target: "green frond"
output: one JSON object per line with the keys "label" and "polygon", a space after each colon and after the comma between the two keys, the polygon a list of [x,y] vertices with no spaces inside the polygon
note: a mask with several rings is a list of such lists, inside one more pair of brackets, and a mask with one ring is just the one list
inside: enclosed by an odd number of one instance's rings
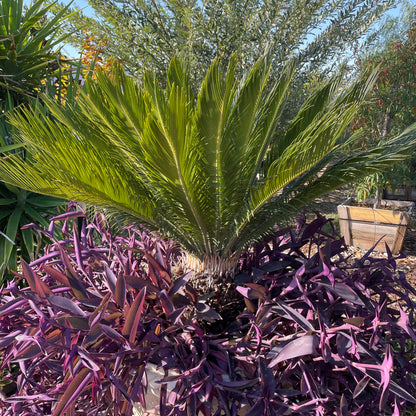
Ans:
{"label": "green frond", "polygon": [[189,252],[200,258],[230,258],[289,218],[317,197],[358,177],[383,168],[403,158],[415,144],[415,127],[410,128],[399,137],[367,152],[352,152],[350,142],[340,143],[339,138],[352,119],[375,79],[375,74],[370,74],[342,91],[342,77],[333,78],[310,97],[284,131],[276,131],[290,83],[295,72],[296,62],[288,63],[277,82],[269,87],[267,83],[270,67],[267,58],[260,59],[244,80],[235,79],[236,61],[232,60],[227,71],[223,73],[218,59],[211,64],[198,95],[194,96],[190,87],[187,71],[180,59],[174,58],[169,66],[166,90],[162,89],[154,75],[147,73],[142,87],[116,66],[110,75],[99,71],[95,80],[88,80],[76,103],[64,105],[51,99],[45,99],[51,118],[29,109],[13,116],[11,121],[20,132],[23,143],[34,157],[26,161],[12,155],[0,159],[0,180],[42,193],[99,205],[144,224],[152,230],[158,230],[176,240]]}

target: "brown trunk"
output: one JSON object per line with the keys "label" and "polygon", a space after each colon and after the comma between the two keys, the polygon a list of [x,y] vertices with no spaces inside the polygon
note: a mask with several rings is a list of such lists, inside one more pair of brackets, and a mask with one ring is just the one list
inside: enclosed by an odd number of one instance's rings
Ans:
{"label": "brown trunk", "polygon": [[220,333],[229,328],[232,323],[236,322],[236,318],[243,310],[245,306],[243,298],[236,290],[236,286],[234,282],[234,277],[238,266],[239,254],[237,253],[230,257],[225,259],[217,255],[206,255],[201,259],[189,253],[183,252],[181,257],[175,267],[175,272],[179,275],[190,271],[193,272],[193,276],[189,282],[200,295],[208,295],[207,304],[218,312],[221,316],[223,320],[212,322],[201,322],[202,327],[209,327],[211,332],[216,333]]}
{"label": "brown trunk", "polygon": [[381,205],[382,193],[380,189],[381,188],[377,188],[375,198],[375,202],[373,206],[374,209],[379,209]]}
{"label": "brown trunk", "polygon": [[382,137],[386,137],[389,135],[391,126],[391,112],[389,111],[385,113],[384,121],[382,135]]}

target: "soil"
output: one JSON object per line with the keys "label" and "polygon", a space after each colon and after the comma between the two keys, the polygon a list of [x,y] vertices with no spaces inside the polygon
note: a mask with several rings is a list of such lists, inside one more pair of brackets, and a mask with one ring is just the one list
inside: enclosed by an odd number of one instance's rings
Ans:
{"label": "soil", "polygon": [[[407,229],[402,249],[402,253],[406,256],[404,258],[397,260],[397,267],[405,273],[408,281],[413,283],[414,287],[416,287],[416,212],[414,211]],[[333,192],[322,198],[317,199],[315,210],[323,214],[331,217],[337,214],[337,206],[347,200],[349,196],[349,189],[341,189]],[[354,256],[360,257],[367,251],[351,247],[348,249]],[[385,257],[387,253],[374,251],[373,256],[376,257]]]}

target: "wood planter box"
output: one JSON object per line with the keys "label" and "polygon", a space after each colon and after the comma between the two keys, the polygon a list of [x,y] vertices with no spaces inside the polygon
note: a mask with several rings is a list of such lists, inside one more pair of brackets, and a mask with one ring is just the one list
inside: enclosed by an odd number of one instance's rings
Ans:
{"label": "wood planter box", "polygon": [[[374,250],[385,251],[385,243],[387,243],[393,254],[398,254],[401,249],[406,231],[407,226],[415,202],[403,201],[381,200],[381,206],[386,206],[386,209],[375,209],[371,207],[351,206],[351,199],[344,204],[338,206],[338,211],[341,233],[345,240],[346,244],[359,248],[365,249],[369,249],[378,243]],[[375,202],[371,200],[367,200],[370,206]]]}

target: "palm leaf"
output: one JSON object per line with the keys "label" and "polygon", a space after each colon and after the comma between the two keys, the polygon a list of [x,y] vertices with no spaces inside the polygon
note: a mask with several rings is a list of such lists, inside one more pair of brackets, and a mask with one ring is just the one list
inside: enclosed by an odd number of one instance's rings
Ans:
{"label": "palm leaf", "polygon": [[271,231],[274,225],[288,219],[318,196],[368,173],[384,168],[406,157],[415,144],[415,126],[383,145],[366,152],[352,151],[355,136],[345,143],[340,142],[341,134],[350,122],[375,79],[377,73],[369,74],[342,90],[342,77],[335,77],[310,96],[286,130],[276,130],[284,105],[287,90],[295,70],[295,62],[288,63],[275,84],[268,87],[269,64],[266,58],[260,59],[242,82],[235,79],[236,61],[232,61],[227,71],[223,74],[219,60],[210,66],[197,98],[192,94],[185,66],[176,57],[170,64],[166,89],[162,89],[153,74],[147,74],[141,87],[116,66],[110,75],[99,73],[96,80],[88,80],[76,103],[67,105],[45,98],[51,118],[38,111],[27,109],[12,117],[11,122],[19,129],[23,145],[34,155],[29,162],[13,156],[0,160],[0,178],[9,183],[42,193],[102,206],[136,220],[175,239],[188,251],[200,257],[227,259]]}

